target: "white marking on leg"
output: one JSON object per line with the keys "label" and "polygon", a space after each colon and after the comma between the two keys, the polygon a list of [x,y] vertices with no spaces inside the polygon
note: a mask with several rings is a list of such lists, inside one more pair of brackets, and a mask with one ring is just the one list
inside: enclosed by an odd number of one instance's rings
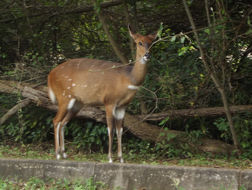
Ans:
{"label": "white marking on leg", "polygon": [[48,90],[49,93],[49,97],[53,104],[57,103],[56,102],[56,97],[54,93],[50,87]]}
{"label": "white marking on leg", "polygon": [[122,157],[122,148],[121,141],[123,132],[123,128],[121,126],[120,130],[116,129],[118,142],[118,146],[120,146],[119,149],[118,156],[120,159],[121,161]]}
{"label": "white marking on leg", "polygon": [[72,99],[69,101],[67,109],[69,110],[72,109],[76,100],[74,97],[73,99]]}
{"label": "white marking on leg", "polygon": [[140,88],[138,86],[132,85],[128,85],[128,89],[134,90],[138,90]]}
{"label": "white marking on leg", "polygon": [[63,153],[65,151],[64,140],[64,129],[65,123],[64,125],[61,129],[62,145],[61,150]]}
{"label": "white marking on leg", "polygon": [[117,128],[116,129],[117,136],[121,137],[123,132],[123,128],[119,129],[121,130],[119,132]]}
{"label": "white marking on leg", "polygon": [[113,110],[113,117],[114,115],[115,119],[120,120],[124,118],[125,112],[125,108],[116,108],[116,106]]}
{"label": "white marking on leg", "polygon": [[72,85],[73,87],[77,85],[75,84],[74,82]]}
{"label": "white marking on leg", "polygon": [[[108,155],[109,161],[109,163],[112,163],[113,162],[111,153],[110,150]],[[107,127],[108,133],[109,139],[110,137],[110,133],[112,132],[109,127]],[[111,135],[112,137],[111,138],[113,139],[113,134]],[[110,149],[110,148],[109,147],[109,149]]]}
{"label": "white marking on leg", "polygon": [[61,129],[62,144],[61,151],[63,154],[62,153],[63,158],[67,158],[67,154],[63,151],[65,151],[64,135],[64,129],[67,124],[67,123],[66,121]]}
{"label": "white marking on leg", "polygon": [[60,148],[59,145],[59,133],[60,131],[59,130],[61,123],[60,121],[57,126],[56,133],[56,143],[57,145],[55,146],[59,148],[57,149],[56,152],[56,157],[58,161],[60,158],[59,149]]}
{"label": "white marking on leg", "polygon": [[110,129],[111,128],[107,127],[108,132],[108,136],[110,133]]}

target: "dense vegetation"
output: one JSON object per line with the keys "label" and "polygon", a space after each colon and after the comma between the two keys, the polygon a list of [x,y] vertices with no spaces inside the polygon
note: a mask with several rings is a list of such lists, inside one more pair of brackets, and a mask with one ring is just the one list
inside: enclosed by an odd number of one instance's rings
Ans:
{"label": "dense vegetation", "polygon": [[[46,85],[47,76],[50,70],[66,59],[78,57],[86,57],[123,62],[134,59],[134,46],[129,36],[127,27],[128,23],[137,31],[143,34],[159,31],[157,41],[152,47],[152,56],[148,66],[149,71],[144,84],[127,111],[133,114],[160,113],[172,110],[219,107],[234,105],[252,105],[252,99],[252,63],[252,25],[251,16],[252,5],[251,1],[219,0],[197,1],[187,1],[194,23],[190,22],[183,1],[151,0],[82,1],[78,0],[71,1],[59,0],[55,1],[41,0],[33,1],[5,0],[0,2],[0,80],[26,82],[35,86]],[[199,138],[204,137],[215,139],[231,144],[235,143],[235,147],[241,151],[241,156],[248,159],[252,159],[252,113],[248,112],[230,114],[226,108],[226,115],[185,117],[166,117],[156,121],[147,121],[165,130],[171,130],[186,131],[188,144],[197,142]],[[11,118],[0,126],[0,143],[40,143],[50,141],[53,146],[53,131],[52,120],[54,113],[33,104],[21,109]],[[87,152],[107,152],[107,131],[105,125],[91,120],[84,120],[76,119],[70,123],[66,129],[67,142],[73,143],[78,148]],[[152,153],[162,158],[177,157],[183,158],[193,156],[196,150],[191,150],[187,144],[179,144],[174,140],[170,142],[165,141],[156,143],[141,140],[130,133],[126,132],[123,139],[124,145],[128,153]],[[0,90],[0,117],[24,97],[19,93],[12,94]],[[167,135],[168,141],[174,137]],[[193,33],[194,24],[196,28]]]}

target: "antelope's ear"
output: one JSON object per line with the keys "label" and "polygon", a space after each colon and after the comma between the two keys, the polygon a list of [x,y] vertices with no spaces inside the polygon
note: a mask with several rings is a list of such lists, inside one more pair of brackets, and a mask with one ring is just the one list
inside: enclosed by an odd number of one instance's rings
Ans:
{"label": "antelope's ear", "polygon": [[132,26],[128,25],[128,28],[130,36],[134,39],[136,39],[137,36],[135,32],[133,32],[131,27]]}
{"label": "antelope's ear", "polygon": [[151,38],[152,42],[153,41],[157,38],[158,31],[153,34],[149,34],[148,37]]}

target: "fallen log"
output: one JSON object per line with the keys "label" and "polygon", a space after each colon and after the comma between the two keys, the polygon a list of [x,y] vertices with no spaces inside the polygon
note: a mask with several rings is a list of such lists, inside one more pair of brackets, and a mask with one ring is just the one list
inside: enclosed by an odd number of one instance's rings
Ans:
{"label": "fallen log", "polygon": [[[224,107],[214,107],[210,108],[206,108],[190,109],[170,110],[160,113],[154,113],[150,115],[146,114],[147,115],[141,115],[138,117],[143,118],[147,118],[144,120],[158,121],[164,119],[168,117],[172,118],[185,117],[213,117],[221,115],[225,115],[225,112]],[[230,106],[230,109],[231,113],[244,112],[252,112],[252,105],[237,105],[235,106]]]}
{"label": "fallen log", "polygon": [[[181,143],[188,143],[184,137],[186,134],[185,132],[172,130],[164,130],[157,126],[150,124],[139,119],[139,117],[126,113],[124,121],[124,127],[128,130],[133,134],[142,139],[156,142],[160,142],[166,139],[168,134],[173,136],[172,140],[176,140],[176,142]],[[4,83],[0,79],[0,92],[10,93],[14,93],[21,92],[22,96],[29,99],[37,105],[51,110],[56,112],[57,106],[52,104],[47,96],[46,88],[45,86],[41,86],[36,89],[32,88],[29,84],[17,84],[13,81],[9,81]],[[199,141],[201,143],[193,144],[189,144],[190,147],[206,152],[230,154],[229,153],[234,150],[234,147],[221,141],[204,138]],[[106,123],[105,113],[102,109],[94,107],[85,107],[78,113],[77,117],[91,118],[99,122]]]}

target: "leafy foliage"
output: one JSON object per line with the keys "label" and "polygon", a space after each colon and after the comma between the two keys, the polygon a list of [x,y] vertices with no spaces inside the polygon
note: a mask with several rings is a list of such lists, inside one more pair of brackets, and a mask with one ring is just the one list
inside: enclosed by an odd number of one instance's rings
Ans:
{"label": "leafy foliage", "polygon": [[[138,115],[141,111],[141,102],[145,103],[147,111],[163,112],[167,110],[206,107],[222,106],[222,101],[208,73],[204,70],[196,42],[192,38],[188,22],[181,4],[177,1],[152,1],[126,1],[126,5],[115,6],[108,8],[104,11],[114,37],[120,44],[127,57],[131,57],[128,41],[129,41],[125,12],[129,11],[129,17],[143,34],[155,31],[159,25],[158,42],[152,48],[152,57],[149,63],[149,72],[142,89],[127,110]],[[6,79],[44,84],[48,73],[51,69],[66,59],[77,57],[87,57],[118,61],[96,16],[92,11],[82,11],[93,4],[88,1],[53,1],[41,0],[34,2],[27,0],[25,6],[17,0],[11,1],[0,1],[0,33],[2,37],[0,41],[0,79]],[[199,29],[199,37],[204,48],[213,58],[216,64],[212,65],[224,79],[223,84],[228,93],[228,100],[230,104],[239,105],[247,105],[252,103],[252,89],[247,87],[252,86],[251,46],[251,15],[249,15],[250,7],[248,3],[235,3],[231,1],[226,1],[225,8],[219,13],[223,19],[216,17],[218,1],[213,1],[210,8],[210,17],[215,23],[214,29],[206,26],[204,7],[203,1],[192,1],[190,5],[195,17],[195,21]],[[54,114],[33,105],[20,110],[13,118],[0,127],[0,139],[26,143],[52,141],[53,137],[52,119]],[[187,131],[188,142],[196,142],[199,137],[206,136],[232,143],[231,137],[226,119],[222,117],[204,118],[195,117],[179,119],[167,118],[160,122],[153,122],[163,128]],[[91,121],[79,121],[75,120],[66,127],[66,138],[79,148],[88,152],[107,152],[107,130],[105,125]],[[167,136],[167,140],[156,144],[139,140],[127,132],[124,146],[130,154],[149,153],[166,158],[175,156],[189,157],[195,152],[184,145],[177,145],[171,136]],[[236,114],[234,118],[235,127],[245,156],[251,159],[251,138],[252,134],[251,129],[252,121],[250,113]],[[21,95],[15,96],[0,94],[0,117],[18,101],[22,99]],[[214,33],[215,49],[211,48],[210,33]],[[99,11],[102,0],[94,8]],[[227,48],[223,51],[223,42]],[[223,59],[216,59],[222,55]]]}

